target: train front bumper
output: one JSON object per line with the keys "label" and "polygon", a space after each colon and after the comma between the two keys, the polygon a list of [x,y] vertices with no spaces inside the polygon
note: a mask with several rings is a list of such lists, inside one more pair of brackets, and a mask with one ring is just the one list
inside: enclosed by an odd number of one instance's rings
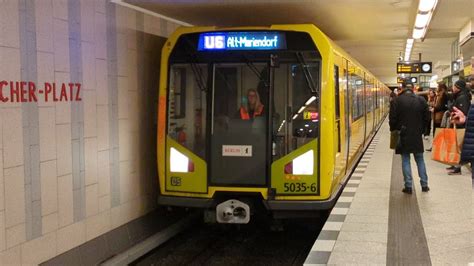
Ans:
{"label": "train front bumper", "polygon": [[[287,200],[262,200],[263,204],[267,210],[274,211],[307,211],[328,210],[333,208],[336,202],[338,197],[334,196],[329,199],[320,201],[310,200],[293,200],[295,201]],[[160,205],[173,206],[195,208],[204,208],[202,209],[214,208],[219,202],[214,199],[200,198],[183,197],[167,196],[160,195],[158,198],[158,202]]]}

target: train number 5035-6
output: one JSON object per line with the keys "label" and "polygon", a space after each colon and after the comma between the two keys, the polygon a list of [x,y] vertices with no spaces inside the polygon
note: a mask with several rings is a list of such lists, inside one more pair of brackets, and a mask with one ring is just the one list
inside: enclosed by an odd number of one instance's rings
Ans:
{"label": "train number 5035-6", "polygon": [[317,190],[316,184],[314,183],[309,184],[309,185],[306,183],[284,183],[284,192],[308,192],[306,191],[316,192]]}

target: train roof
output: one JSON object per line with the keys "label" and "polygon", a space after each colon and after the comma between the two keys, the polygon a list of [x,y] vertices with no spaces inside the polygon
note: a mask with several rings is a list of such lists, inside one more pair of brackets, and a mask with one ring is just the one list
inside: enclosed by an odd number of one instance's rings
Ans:
{"label": "train roof", "polygon": [[375,76],[358,61],[346,52],[315,25],[313,24],[276,24],[268,26],[245,26],[229,27],[207,26],[180,26],[170,37],[171,40],[176,41],[180,35],[190,33],[222,31],[250,30],[280,30],[297,31],[308,32],[314,31],[322,37],[327,43],[334,52],[342,56],[350,61],[357,66],[367,74],[374,78],[378,80]]}

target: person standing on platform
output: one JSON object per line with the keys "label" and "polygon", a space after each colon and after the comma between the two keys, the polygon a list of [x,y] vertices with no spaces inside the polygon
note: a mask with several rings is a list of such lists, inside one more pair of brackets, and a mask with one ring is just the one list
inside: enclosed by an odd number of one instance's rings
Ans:
{"label": "person standing on platform", "polygon": [[[454,106],[458,110],[462,111],[462,112],[466,117],[470,107],[471,96],[470,92],[466,89],[466,82],[463,80],[459,80],[455,82],[452,88],[453,90],[453,98],[454,100],[452,109],[450,109],[450,112],[453,112]],[[461,165],[456,165],[447,168],[448,172],[448,175],[461,175]],[[456,123],[457,128],[463,128],[465,127],[464,123]]]}
{"label": "person standing on platform", "polygon": [[402,83],[401,94],[391,103],[389,118],[390,131],[400,130],[399,144],[395,150],[396,154],[401,154],[402,160],[402,168],[404,179],[404,187],[401,192],[412,194],[412,185],[413,181],[410,160],[410,154],[413,154],[417,165],[418,173],[423,192],[429,192],[428,179],[423,154],[424,150],[423,145],[423,134],[429,119],[429,112],[428,105],[424,98],[416,95],[410,86],[409,88],[406,83]]}

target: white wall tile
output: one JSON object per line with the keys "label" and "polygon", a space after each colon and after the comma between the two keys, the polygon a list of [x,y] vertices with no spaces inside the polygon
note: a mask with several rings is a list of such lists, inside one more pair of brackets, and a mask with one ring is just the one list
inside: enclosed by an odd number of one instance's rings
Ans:
{"label": "white wall tile", "polygon": [[58,228],[58,212],[56,212],[42,217],[42,233],[43,235],[57,230]]}
{"label": "white wall tile", "polygon": [[25,265],[30,265],[39,264],[50,258],[54,257],[57,253],[57,249],[56,232],[52,232],[54,233],[47,234],[43,236],[27,242],[22,244],[21,248],[22,264]]}
{"label": "white wall tile", "polygon": [[98,153],[98,169],[99,190],[99,196],[103,196],[109,194],[110,194],[110,152],[107,150]]}
{"label": "white wall tile", "polygon": [[116,228],[128,222],[129,220],[130,215],[132,206],[130,201],[128,201],[118,206],[111,208],[111,215],[112,229]]}
{"label": "white wall tile", "polygon": [[84,243],[86,238],[85,226],[85,222],[81,221],[60,229],[57,232],[57,253],[60,254],[65,252]]}
{"label": "white wall tile", "polygon": [[38,109],[39,115],[39,123],[40,145],[40,161],[52,160],[56,158],[56,134],[55,111],[54,107],[41,107]]}
{"label": "white wall tile", "polygon": [[[42,90],[44,94],[38,93],[38,106],[42,107],[47,106],[51,107],[55,105],[55,103],[53,100],[53,92],[52,88],[48,89],[51,91],[48,93],[44,92],[46,91],[45,83],[53,84],[55,78],[54,65],[54,54],[49,52],[37,52],[37,65],[41,67],[37,67],[37,91]],[[56,95],[57,98],[61,95]]]}
{"label": "white wall tile", "polygon": [[56,160],[51,160],[53,161],[48,161],[40,163],[41,181],[41,199],[42,215],[45,216],[52,213],[57,212],[58,208],[58,187],[56,169]]}
{"label": "white wall tile", "polygon": [[82,42],[81,52],[82,60],[82,82],[83,86],[82,89],[85,90],[95,90],[95,84],[96,86],[95,78],[96,80],[95,64],[94,45],[90,43],[86,42]]}
{"label": "white wall tile", "polygon": [[19,108],[5,108],[0,110],[2,112],[3,122],[3,141],[4,145],[3,150],[4,154],[4,167],[7,168],[24,164],[23,153],[23,140],[22,117],[22,110]]}
{"label": "white wall tile", "polygon": [[106,211],[90,217],[86,219],[86,240],[88,241],[97,237],[100,235],[105,233],[111,229],[110,211]]}
{"label": "white wall tile", "polygon": [[71,130],[71,124],[64,124],[62,125],[56,125],[56,134],[57,140],[56,138],[57,166],[57,175],[60,176],[72,173],[72,153]]}
{"label": "white wall tile", "polygon": [[145,15],[144,18],[144,32],[150,34],[159,36],[163,35],[161,33],[161,19],[154,17],[150,15]]}
{"label": "white wall tile", "polygon": [[119,180],[120,184],[120,199],[121,203],[125,203],[131,199],[131,191],[130,166],[130,162],[128,161],[122,161],[124,162],[120,162],[120,176]]}
{"label": "white wall tile", "polygon": [[59,19],[53,19],[54,35],[54,70],[56,71],[69,72],[70,68],[69,43],[69,28],[68,21],[63,20]]}
{"label": "white wall tile", "polygon": [[105,1],[95,1],[95,11],[99,13],[105,14],[106,10],[106,6],[107,2]]}
{"label": "white wall tile", "polygon": [[67,20],[68,18],[68,0],[55,0],[51,3],[53,3],[53,14],[54,18],[58,18],[60,19]]}
{"label": "white wall tile", "polygon": [[99,209],[98,202],[98,184],[94,184],[92,185],[86,186],[86,217],[89,217],[97,214]]}
{"label": "white wall tile", "polygon": [[6,234],[5,219],[5,211],[0,211],[0,252],[5,250],[6,248],[6,239],[5,232]]}
{"label": "white wall tile", "polygon": [[11,249],[10,248],[22,243],[26,241],[26,228],[25,223],[22,223],[6,229],[6,239],[7,249]]}
{"label": "white wall tile", "polygon": [[0,252],[0,265],[21,265],[21,246],[17,246],[10,249]]}
{"label": "white wall tile", "polygon": [[86,0],[79,0],[81,1],[80,5],[81,9],[81,39],[84,41],[93,42],[94,40],[94,19],[93,21],[95,10],[95,6],[94,1]]}
{"label": "white wall tile", "polygon": [[[117,28],[118,31],[116,35],[117,45],[117,54],[122,55],[126,55],[127,51],[127,43],[126,34],[120,32],[120,28]],[[117,56],[117,71],[119,76],[124,77],[126,76],[128,71],[127,70],[129,66],[127,65],[128,61],[126,57],[127,56]],[[117,18],[117,23],[118,25],[119,21]]]}
{"label": "white wall tile", "polygon": [[119,123],[119,151],[120,161],[122,161],[129,160],[131,151],[131,137],[130,130],[129,121],[124,119],[120,119],[118,123]]}
{"label": "white wall tile", "polygon": [[5,193],[5,204],[6,216],[5,223],[7,228],[11,227],[18,224],[25,222],[25,198],[24,169],[23,165],[18,167],[4,169]]}
{"label": "white wall tile", "polygon": [[97,93],[97,104],[100,105],[107,105],[108,103],[108,81],[107,62],[106,60],[98,59],[95,60],[96,70],[96,81],[95,86]]}
{"label": "white wall tile", "polygon": [[84,139],[85,147],[85,182],[86,186],[92,184],[97,183],[97,162],[98,164],[97,157],[97,139],[95,138],[86,138]]}
{"label": "white wall tile", "polygon": [[84,114],[84,135],[86,138],[91,137],[96,137],[97,135],[97,123],[98,125],[97,116],[96,93],[97,92],[93,91],[84,90],[83,92]]}
{"label": "white wall tile", "polygon": [[110,209],[111,207],[111,203],[110,194],[107,195],[103,196],[102,195],[99,199],[99,212],[103,212]]}
{"label": "white wall tile", "polygon": [[59,226],[62,227],[73,223],[73,187],[72,174],[67,175],[58,177],[58,218]]}
{"label": "white wall tile", "polygon": [[5,184],[3,166],[3,150],[0,150],[0,211],[4,210],[5,208],[5,191],[4,186]]}
{"label": "white wall tile", "polygon": [[118,80],[118,118],[121,119],[125,119],[129,118],[129,97],[128,78],[126,77],[119,77]]}
{"label": "white wall tile", "polygon": [[20,47],[19,30],[19,10],[18,1],[2,1],[0,11],[0,46],[16,47]]}
{"label": "white wall tile", "polygon": [[37,48],[40,52],[41,51],[53,52],[53,40],[54,42],[53,33],[53,19],[51,10],[53,8],[51,0],[43,0],[35,5],[36,26]]}
{"label": "white wall tile", "polygon": [[[106,17],[104,13],[100,13],[96,12],[95,15],[94,20],[95,18],[94,24],[95,24],[94,28],[95,46],[95,57],[105,59],[107,56],[107,30]],[[102,1],[98,1],[96,2],[100,2]]]}
{"label": "white wall tile", "polygon": [[108,106],[104,105],[101,105],[97,106],[97,132],[98,150],[100,151],[109,150],[109,127],[110,127],[109,123],[109,119]]}
{"label": "white wall tile", "polygon": [[[56,102],[55,104],[56,118],[56,124],[62,124],[71,123],[71,105],[69,97],[69,92],[68,94],[68,101],[66,102]],[[61,72],[54,72],[55,81],[57,84],[57,86],[61,86],[61,84],[65,83],[67,87],[70,81],[70,75],[69,73]],[[69,87],[68,90],[66,91],[69,91]]]}

